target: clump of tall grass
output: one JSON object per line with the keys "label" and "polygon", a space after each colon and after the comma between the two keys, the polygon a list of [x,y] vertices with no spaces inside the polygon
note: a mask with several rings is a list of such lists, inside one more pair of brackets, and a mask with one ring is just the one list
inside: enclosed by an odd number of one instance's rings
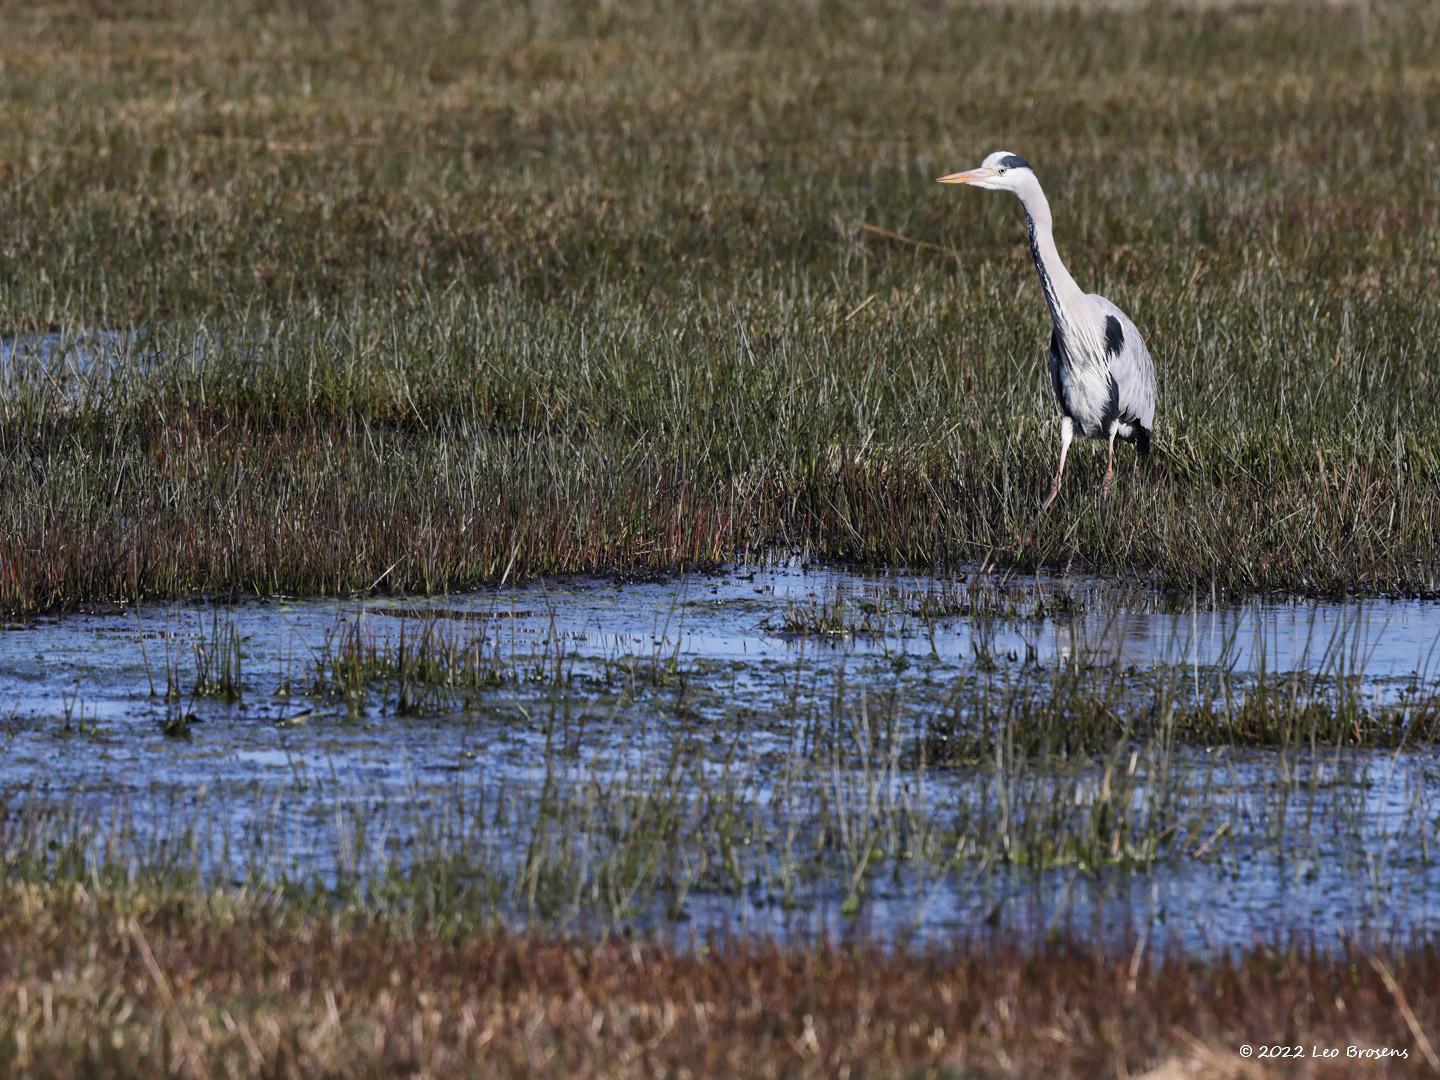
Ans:
{"label": "clump of tall grass", "polygon": [[393,694],[393,712],[402,716],[456,709],[473,692],[520,682],[563,683],[568,677],[568,661],[562,642],[551,636],[542,652],[533,656],[506,655],[501,640],[481,617],[470,617],[460,626],[439,618],[402,619],[394,634],[378,634],[360,618],[338,623],[312,657],[311,698],[335,697],[345,701],[353,714],[363,713],[375,688]]}
{"label": "clump of tall grass", "polygon": [[[198,633],[192,644],[194,663],[193,696],[215,698],[230,702],[238,702],[243,696],[243,656],[241,636],[237,626],[217,610],[212,615],[210,634]],[[167,697],[173,698],[179,695],[176,683],[172,680]]]}

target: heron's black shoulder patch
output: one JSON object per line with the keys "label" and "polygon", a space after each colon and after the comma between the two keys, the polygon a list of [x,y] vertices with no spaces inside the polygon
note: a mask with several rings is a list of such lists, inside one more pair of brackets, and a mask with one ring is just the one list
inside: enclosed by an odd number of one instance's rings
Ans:
{"label": "heron's black shoulder patch", "polygon": [[1025,159],[1017,155],[1011,154],[1000,161],[1000,166],[1007,169],[1014,168],[1029,168],[1031,167]]}
{"label": "heron's black shoulder patch", "polygon": [[1118,356],[1124,346],[1124,336],[1123,329],[1118,319],[1113,315],[1107,315],[1105,322],[1106,349],[1108,356]]}

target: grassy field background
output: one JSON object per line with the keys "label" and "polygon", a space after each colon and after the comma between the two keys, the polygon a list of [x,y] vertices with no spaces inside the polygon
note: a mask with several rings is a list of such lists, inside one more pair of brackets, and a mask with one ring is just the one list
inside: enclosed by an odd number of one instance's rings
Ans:
{"label": "grassy field background", "polygon": [[[647,571],[787,548],[840,559],[928,564],[974,561],[1085,567],[1182,589],[1434,592],[1440,477],[1437,100],[1440,11],[1427,3],[1096,6],[912,3],[185,4],[156,2],[5,4],[0,56],[0,335],[116,330],[105,364],[10,362],[0,403],[0,603],[13,610],[172,594],[442,589],[548,571]],[[1098,502],[1101,447],[1081,445],[1062,500],[1022,548],[1055,460],[1057,423],[1042,360],[1050,331],[1014,199],[933,184],[998,147],[1027,155],[1052,198],[1061,250],[1081,285],[1119,302],[1146,333],[1160,373],[1157,469],[1143,479],[1124,464],[1111,504]]]}

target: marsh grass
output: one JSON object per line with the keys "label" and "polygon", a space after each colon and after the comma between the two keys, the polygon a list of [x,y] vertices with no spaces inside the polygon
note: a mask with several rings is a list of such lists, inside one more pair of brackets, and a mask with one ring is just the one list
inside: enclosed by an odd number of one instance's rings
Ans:
{"label": "marsh grass", "polygon": [[[0,602],[14,610],[160,595],[438,590],[553,571],[666,571],[778,548],[875,563],[1083,566],[1188,590],[1432,593],[1436,587],[1436,308],[1435,147],[1426,118],[1440,33],[1432,4],[1383,0],[1362,5],[1258,5],[1222,15],[1188,4],[1131,10],[1020,5],[664,5],[651,9],[370,4],[354,8],[30,5],[8,12],[0,73],[0,329],[12,336],[61,329],[109,356],[8,362],[0,408]],[[1157,467],[1145,476],[1123,466],[1113,503],[1098,503],[1099,453],[1080,446],[1062,502],[1021,548],[1053,463],[1054,419],[1041,360],[1048,330],[1012,201],[938,189],[932,179],[1000,144],[1029,154],[1055,203],[1062,249],[1081,282],[1121,303],[1145,331],[1162,373]]]}
{"label": "marsh grass", "polygon": [[[474,620],[458,627],[433,618],[402,622],[393,635],[378,637],[361,618],[339,623],[312,657],[311,698],[341,698],[353,716],[365,713],[372,687],[393,688],[394,696],[390,708],[398,717],[455,710],[466,700],[462,693],[530,679],[543,680],[548,666],[542,657],[527,668],[520,659],[504,657],[499,639]],[[565,669],[563,651],[557,644],[556,676]]]}
{"label": "marsh grass", "polygon": [[[212,615],[209,635],[199,631],[192,643],[194,667],[193,697],[209,697],[232,703],[241,701],[243,694],[243,656],[241,635],[235,623],[217,610]],[[178,698],[176,682],[172,680],[167,698]],[[175,671],[175,665],[167,665],[167,670]]]}
{"label": "marsh grass", "polygon": [[1422,692],[1392,701],[1377,701],[1374,690],[1355,681],[1318,679],[1311,672],[1239,677],[1209,670],[1197,690],[1191,673],[1162,667],[1139,675],[1119,669],[1052,675],[1034,671],[1012,674],[1002,685],[971,682],[958,685],[928,723],[923,743],[925,759],[932,765],[973,763],[990,755],[996,738],[1003,738],[1019,753],[1041,757],[1088,758],[1120,742],[1142,744],[1153,739],[1190,747],[1260,748],[1282,750],[1314,747],[1418,750],[1440,741],[1440,692],[1432,683]]}
{"label": "marsh grass", "polygon": [[508,614],[414,610],[399,613],[398,619],[383,619],[372,613],[340,618],[311,652],[308,696],[317,701],[342,700],[356,718],[377,709],[382,715],[410,716],[460,712],[480,706],[499,689],[546,688],[578,703],[603,698],[631,699],[640,689],[675,691],[681,703],[691,680],[702,685],[719,666],[703,660],[681,663],[678,646],[661,635],[648,655],[615,651],[581,662],[564,635],[555,630],[554,620],[540,633],[519,638],[505,632]]}

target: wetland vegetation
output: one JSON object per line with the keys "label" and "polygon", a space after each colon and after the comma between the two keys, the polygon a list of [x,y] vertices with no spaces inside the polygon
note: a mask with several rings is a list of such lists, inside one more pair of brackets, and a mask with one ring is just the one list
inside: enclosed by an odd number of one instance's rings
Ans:
{"label": "wetland vegetation", "polygon": [[[1439,10],[1423,0],[885,3],[233,3],[0,3],[0,787],[0,1071],[298,1075],[451,1072],[834,1074],[1272,1075],[1241,1044],[1294,1043],[1405,1049],[1404,1060],[1347,1061],[1351,1073],[1440,1070],[1435,948],[1440,719],[1439,392]],[[1028,156],[1055,204],[1059,247],[1080,283],[1119,302],[1146,334],[1161,378],[1153,469],[1121,472],[1105,504],[1096,447],[1076,447],[1065,493],[1037,524],[1056,449],[1045,318],[1017,207],[933,184],[1000,146]]]}
{"label": "wetland vegetation", "polygon": [[[1432,4],[1391,1],[1203,10],[1181,3],[1090,10],[998,4],[656,5],[639,12],[587,4],[24,5],[7,9],[0,161],[0,325],[8,339],[0,447],[0,602],[16,611],[166,595],[441,590],[542,572],[671,570],[778,548],[870,563],[1076,565],[1188,590],[1432,593],[1436,587],[1437,481],[1435,143],[1429,118],[1440,26]],[[1098,505],[1098,456],[1078,450],[1073,487],[1027,549],[1019,546],[1054,464],[1055,424],[1042,359],[1048,336],[1016,206],[939,188],[932,179],[1002,143],[1030,154],[1057,208],[1061,247],[1080,281],[1123,302],[1152,343],[1161,377],[1158,468],[1146,479],[1125,473],[1112,506]],[[34,353],[47,333],[90,335],[88,347]]]}

